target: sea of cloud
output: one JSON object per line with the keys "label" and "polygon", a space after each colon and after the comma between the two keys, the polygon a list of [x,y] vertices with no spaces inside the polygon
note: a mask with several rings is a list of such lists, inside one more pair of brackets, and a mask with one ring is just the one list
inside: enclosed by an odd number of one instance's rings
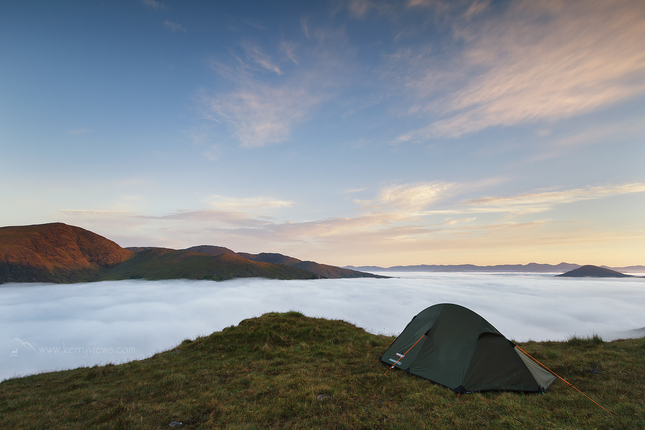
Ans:
{"label": "sea of cloud", "polygon": [[518,341],[535,340],[564,340],[574,335],[581,336],[601,335],[605,340],[642,335],[645,324],[645,279],[594,279],[556,278],[552,275],[433,273],[388,273],[389,279],[292,280],[240,279],[222,282],[177,280],[169,281],[123,281],[77,284],[0,284],[0,379],[46,371],[141,359],[175,346],[183,340],[205,335],[267,312],[297,310],[308,316],[346,320],[372,333],[399,334],[417,313],[429,306],[440,303],[457,303],[479,313],[507,337]]}

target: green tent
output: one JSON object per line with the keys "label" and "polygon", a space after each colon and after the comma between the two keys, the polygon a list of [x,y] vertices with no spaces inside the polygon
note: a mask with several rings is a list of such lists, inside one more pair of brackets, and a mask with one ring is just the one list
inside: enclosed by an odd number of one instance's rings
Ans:
{"label": "green tent", "polygon": [[445,386],[459,393],[495,390],[503,391],[544,392],[557,378],[522,352],[487,321],[473,311],[455,304],[439,304],[427,308],[414,317],[404,330],[381,356],[380,360],[390,365]]}

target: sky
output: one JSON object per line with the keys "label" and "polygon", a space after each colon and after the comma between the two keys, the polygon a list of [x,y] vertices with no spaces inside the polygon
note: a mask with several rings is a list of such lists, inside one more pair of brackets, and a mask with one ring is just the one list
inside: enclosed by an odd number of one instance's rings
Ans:
{"label": "sky", "polygon": [[157,246],[179,249],[202,244],[224,246],[238,252],[274,252],[333,265],[491,264],[570,263],[621,266],[645,264],[645,4],[642,0],[474,0],[233,1],[229,2],[161,0],[11,1],[0,2],[0,226],[62,222],[91,230],[124,246]]}
{"label": "sky", "polygon": [[270,312],[301,311],[305,316],[344,320],[373,333],[398,335],[415,315],[431,305],[442,303],[457,303],[479,314],[508,338],[516,341],[539,340],[566,340],[574,336],[585,338],[597,334],[607,341],[617,338],[642,337],[645,331],[643,279],[589,279],[556,278],[552,275],[401,273],[400,278],[380,279],[344,279],[281,281],[262,279],[238,279],[224,282],[177,280],[171,281],[116,281],[86,284],[3,284],[0,288],[0,379],[38,372],[141,359],[174,347],[184,340],[208,335],[246,319]]}

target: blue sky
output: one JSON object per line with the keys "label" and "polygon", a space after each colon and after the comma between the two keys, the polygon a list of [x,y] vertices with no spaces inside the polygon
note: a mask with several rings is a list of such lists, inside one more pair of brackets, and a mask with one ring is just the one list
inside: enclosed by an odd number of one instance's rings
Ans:
{"label": "blue sky", "polygon": [[0,225],[20,225],[60,221],[92,230],[125,246],[160,246],[180,248],[201,244],[219,245],[246,252],[276,252],[335,265],[558,263],[624,265],[645,264],[645,5],[642,1],[407,1],[233,2],[133,1],[5,1],[0,6]]}

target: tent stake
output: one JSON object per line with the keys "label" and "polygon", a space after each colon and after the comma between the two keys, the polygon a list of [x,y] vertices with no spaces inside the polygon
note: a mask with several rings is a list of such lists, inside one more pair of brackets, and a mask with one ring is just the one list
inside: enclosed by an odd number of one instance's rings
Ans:
{"label": "tent stake", "polygon": [[595,404],[604,410],[608,413],[613,416],[614,414],[602,406],[597,402],[581,391],[563,378],[561,377],[542,363],[533,357],[528,353],[519,347],[520,346],[515,345],[515,347],[532,359],[543,367],[564,382],[569,386],[577,391],[586,397],[590,400]]}

